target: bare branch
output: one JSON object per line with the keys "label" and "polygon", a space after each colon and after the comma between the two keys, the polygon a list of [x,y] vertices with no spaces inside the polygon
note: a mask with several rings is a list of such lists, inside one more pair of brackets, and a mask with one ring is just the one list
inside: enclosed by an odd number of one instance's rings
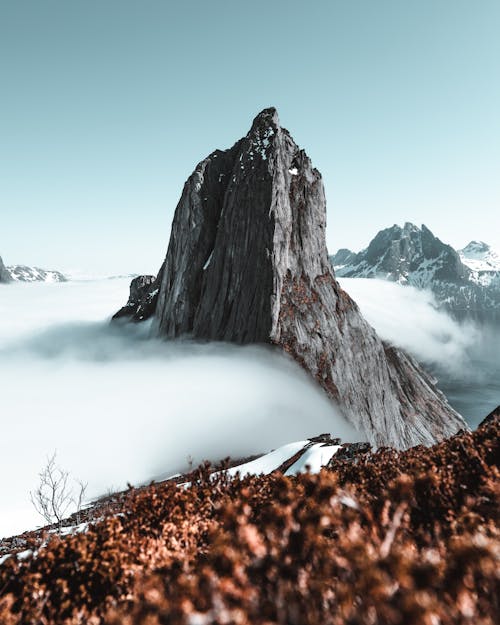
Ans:
{"label": "bare branch", "polygon": [[39,487],[34,491],[30,492],[30,499],[35,509],[45,520],[49,524],[57,523],[60,529],[61,523],[72,506],[76,507],[76,512],[79,513],[82,507],[83,500],[85,496],[87,485],[80,481],[75,481],[79,488],[75,496],[69,482],[70,473],[60,468],[56,463],[56,451],[51,456],[47,458],[47,463],[43,470],[39,473]]}

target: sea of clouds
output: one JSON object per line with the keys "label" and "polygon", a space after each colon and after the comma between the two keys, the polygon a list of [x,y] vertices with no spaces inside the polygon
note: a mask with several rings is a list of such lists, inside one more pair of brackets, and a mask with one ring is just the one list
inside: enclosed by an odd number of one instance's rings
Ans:
{"label": "sea of clouds", "polygon": [[127,300],[129,278],[52,284],[14,284],[0,287],[0,412],[2,419],[0,442],[0,536],[18,532],[41,523],[30,503],[29,492],[37,486],[37,475],[50,455],[57,450],[57,463],[88,484],[88,494],[92,496],[176,472],[207,459],[216,461],[228,456],[235,458],[269,450],[283,444],[327,431],[349,442],[365,438],[350,426],[311,379],[292,360],[266,347],[160,341],[150,338],[147,324],[110,325],[109,316]]}
{"label": "sea of clouds", "polygon": [[[129,278],[77,281],[59,284],[14,284],[0,287],[0,476],[0,537],[42,524],[28,497],[48,456],[57,450],[57,462],[74,476],[88,483],[89,497],[171,474],[207,459],[214,461],[227,457],[243,457],[327,431],[349,442],[365,438],[350,426],[311,379],[295,363],[268,347],[197,344],[187,341],[167,342],[150,338],[148,324],[109,324],[110,315],[127,301]],[[377,280],[341,279],[342,286],[356,300],[366,318],[385,339],[408,350],[433,371],[455,407],[474,425],[500,402],[498,354],[500,347],[499,332],[457,322],[437,309],[430,293]]]}
{"label": "sea of clouds", "polygon": [[460,322],[438,308],[432,293],[411,287],[376,279],[340,278],[339,282],[357,303],[362,313],[383,339],[405,349],[420,361],[436,378],[439,386],[455,409],[462,414],[472,427],[476,427],[485,416],[500,404],[500,329],[498,325],[464,321]]}
{"label": "sea of clouds", "polygon": [[411,286],[403,286],[397,283],[376,279],[350,278],[340,278],[339,282],[344,290],[355,300],[364,316],[384,339],[407,350],[422,362],[433,364],[451,371],[459,371],[468,365],[470,350],[481,341],[481,329],[470,322],[459,323],[444,311],[438,309],[433,294],[429,291],[423,291]]}

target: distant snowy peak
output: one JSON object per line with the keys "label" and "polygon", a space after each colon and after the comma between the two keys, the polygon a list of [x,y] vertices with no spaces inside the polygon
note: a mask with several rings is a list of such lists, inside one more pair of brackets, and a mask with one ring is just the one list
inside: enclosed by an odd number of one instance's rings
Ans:
{"label": "distant snowy peak", "polygon": [[463,250],[457,251],[439,239],[423,224],[420,228],[408,222],[403,227],[396,225],[381,231],[376,235],[367,248],[358,253],[343,248],[330,258],[338,277],[378,278],[433,291],[438,303],[449,310],[463,316],[500,315],[500,255],[484,242],[472,241]]}
{"label": "distant snowy peak", "polygon": [[[466,247],[458,251],[462,262],[465,265],[473,272],[479,274],[492,273],[500,273],[500,254],[494,250],[486,243],[479,241],[471,241]],[[479,281],[481,277],[478,274]]]}
{"label": "distant snowy peak", "polygon": [[410,284],[423,288],[429,286],[433,280],[462,280],[468,278],[468,269],[462,265],[459,256],[455,250],[442,242],[424,225],[420,228],[409,222],[402,227],[395,225],[379,232],[366,249],[357,254],[341,248],[331,259],[338,277],[358,277],[371,278],[376,277],[405,284]]}
{"label": "distant snowy peak", "polygon": [[465,247],[458,252],[466,258],[476,259],[482,259],[486,256],[492,252],[492,247],[485,243],[485,242],[473,240]]}
{"label": "distant snowy peak", "polygon": [[38,267],[33,267],[22,265],[17,265],[5,266],[0,256],[0,283],[23,282],[65,282],[68,280],[65,275],[58,271],[42,269]]}
{"label": "distant snowy peak", "polygon": [[10,276],[10,281],[17,282],[64,282],[68,279],[60,272],[52,270],[46,270],[36,267],[31,267],[22,265],[6,266],[6,270]]}

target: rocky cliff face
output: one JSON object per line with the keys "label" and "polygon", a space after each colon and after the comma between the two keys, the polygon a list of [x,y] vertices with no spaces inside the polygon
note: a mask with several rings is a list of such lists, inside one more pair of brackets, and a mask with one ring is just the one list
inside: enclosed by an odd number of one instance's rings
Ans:
{"label": "rocky cliff face", "polygon": [[[361,315],[358,308],[335,280],[325,244],[326,206],[321,176],[280,123],[275,109],[266,109],[256,117],[248,134],[228,150],[214,152],[201,162],[187,181],[175,213],[167,256],[157,278],[159,291],[154,313],[154,328],[159,335],[170,338],[186,335],[199,339],[229,341],[239,343],[267,342],[283,348],[314,377],[355,426],[364,429],[373,444],[406,447],[419,443],[430,444],[466,426],[428,377],[410,357],[382,342]],[[136,299],[141,306],[150,293],[148,284]],[[132,306],[127,316],[133,317],[138,309]]]}
{"label": "rocky cliff face", "polygon": [[136,322],[145,320],[151,317],[155,310],[159,288],[157,284],[157,277],[149,275],[143,275],[135,278],[131,281],[129,298],[125,306],[113,315],[113,319],[126,318]]}
{"label": "rocky cliff face", "polygon": [[11,281],[11,277],[10,274],[5,266],[1,257],[0,258],[0,283],[7,283]]}
{"label": "rocky cliff face", "polygon": [[457,251],[439,239],[424,225],[420,228],[408,222],[402,227],[395,225],[381,231],[376,235],[367,248],[356,254],[344,248],[330,258],[338,277],[378,278],[432,290],[439,304],[444,308],[460,317],[475,317],[485,320],[500,317],[500,259],[489,246],[481,242],[472,241],[465,249]]}

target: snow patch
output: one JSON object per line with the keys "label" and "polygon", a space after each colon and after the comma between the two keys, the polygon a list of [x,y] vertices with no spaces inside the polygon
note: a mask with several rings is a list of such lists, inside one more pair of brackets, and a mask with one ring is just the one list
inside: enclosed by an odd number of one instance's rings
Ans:
{"label": "snow patch", "polygon": [[224,473],[232,477],[239,473],[241,478],[251,475],[269,474],[275,470],[287,460],[302,450],[305,446],[309,444],[309,440],[303,440],[282,446],[271,452],[257,459],[241,465],[233,467],[224,471],[214,474]]}
{"label": "snow patch", "polygon": [[313,473],[318,473],[322,467],[326,466],[341,447],[340,445],[329,445],[325,446],[324,443],[318,443],[309,448],[305,452],[284,474],[288,476],[293,476],[308,470]]}
{"label": "snow patch", "polygon": [[17,553],[16,556],[18,560],[23,561],[27,559],[32,556],[34,552],[33,551],[32,549],[28,549]]}
{"label": "snow patch", "polygon": [[468,267],[472,273],[471,277],[472,281],[481,286],[489,286],[495,281],[500,280],[500,254],[485,243],[480,241],[471,241],[466,247],[458,251],[462,263]]}
{"label": "snow patch", "polygon": [[203,270],[205,270],[209,267],[213,254],[213,249],[210,254],[203,267]]}

